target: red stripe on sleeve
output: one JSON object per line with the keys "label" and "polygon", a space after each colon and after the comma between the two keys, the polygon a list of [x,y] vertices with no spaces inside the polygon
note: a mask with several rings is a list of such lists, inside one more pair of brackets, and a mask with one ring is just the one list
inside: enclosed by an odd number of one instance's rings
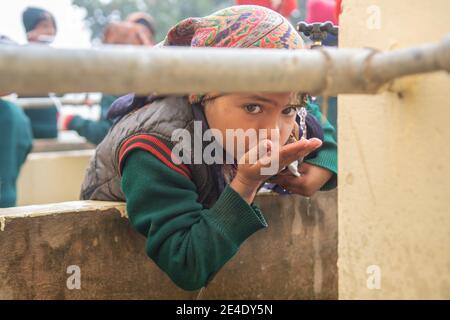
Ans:
{"label": "red stripe on sleeve", "polygon": [[190,176],[190,170],[183,164],[179,160],[165,144],[155,137],[150,135],[142,134],[133,137],[129,139],[124,143],[119,152],[119,159],[121,159],[123,155],[130,145],[135,141],[140,139],[148,141],[154,144],[163,150],[167,155],[170,159],[172,159],[172,155],[175,159],[177,159],[180,164],[177,165],[186,173],[186,174]]}
{"label": "red stripe on sleeve", "polygon": [[190,179],[190,174],[188,174],[184,171],[179,168],[174,164],[166,159],[167,158],[163,155],[157,150],[151,146],[145,143],[140,142],[136,142],[136,143],[129,145],[122,153],[119,159],[119,168],[121,168],[124,157],[128,152],[134,149],[143,149],[151,153],[170,168],[176,171],[189,179]]}

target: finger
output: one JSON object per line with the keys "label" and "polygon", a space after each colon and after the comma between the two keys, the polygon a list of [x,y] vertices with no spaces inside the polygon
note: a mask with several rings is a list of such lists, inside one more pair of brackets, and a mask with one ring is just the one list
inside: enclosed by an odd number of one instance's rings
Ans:
{"label": "finger", "polygon": [[283,167],[289,164],[294,161],[304,157],[322,145],[322,141],[315,138],[313,138],[308,140],[304,139],[284,146],[281,149],[279,153],[280,161],[280,165]]}
{"label": "finger", "polygon": [[322,142],[318,139],[303,139],[294,143],[283,146],[281,151],[277,150],[278,146],[276,145],[272,145],[271,150],[267,157],[264,157],[263,161],[261,161],[262,167],[268,167],[272,168],[270,176],[271,175],[278,173],[291,163],[303,157],[312,151],[320,146]]}
{"label": "finger", "polygon": [[251,164],[251,165],[255,164],[259,162],[264,165],[270,162],[272,146],[272,142],[269,140],[265,139],[260,141],[257,145],[252,148],[239,159],[238,164]]}
{"label": "finger", "polygon": [[305,139],[283,146],[280,151],[280,158],[288,160],[294,159],[294,160],[305,156],[312,151],[321,146],[322,142],[321,140],[314,138],[309,140]]}

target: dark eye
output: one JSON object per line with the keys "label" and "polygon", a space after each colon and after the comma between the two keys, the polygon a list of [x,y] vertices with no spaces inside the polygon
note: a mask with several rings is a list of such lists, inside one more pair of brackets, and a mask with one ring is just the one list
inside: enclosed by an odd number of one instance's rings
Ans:
{"label": "dark eye", "polygon": [[250,105],[245,105],[244,108],[248,113],[255,114],[262,112],[262,110],[261,106],[254,104],[248,104]]}
{"label": "dark eye", "polygon": [[293,106],[290,106],[286,108],[281,112],[285,115],[290,116],[291,116],[295,115],[297,112],[297,107]]}

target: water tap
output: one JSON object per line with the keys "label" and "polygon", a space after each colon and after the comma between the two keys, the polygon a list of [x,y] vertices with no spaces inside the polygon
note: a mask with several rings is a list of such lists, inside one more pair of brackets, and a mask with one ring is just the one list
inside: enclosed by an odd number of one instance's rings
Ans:
{"label": "water tap", "polygon": [[323,42],[327,37],[329,33],[337,37],[339,28],[329,21],[321,23],[313,23],[309,24],[303,21],[298,23],[297,28],[299,32],[304,34],[306,37],[310,38],[313,43],[311,48],[321,47]]}

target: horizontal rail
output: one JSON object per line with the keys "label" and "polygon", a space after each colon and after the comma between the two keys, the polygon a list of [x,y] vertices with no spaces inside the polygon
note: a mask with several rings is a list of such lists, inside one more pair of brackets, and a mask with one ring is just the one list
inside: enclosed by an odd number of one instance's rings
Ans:
{"label": "horizontal rail", "polygon": [[20,107],[24,109],[31,109],[49,107],[56,105],[65,105],[82,106],[87,104],[87,100],[92,104],[98,104],[100,100],[98,99],[94,100],[90,98],[86,99],[86,97],[77,98],[73,97],[35,97],[31,98],[26,98],[10,99],[10,101],[14,103]]}
{"label": "horizontal rail", "polygon": [[29,46],[25,47],[6,45],[0,46],[0,87],[3,92],[15,92],[19,94],[34,94],[78,92],[101,92],[118,95],[131,92],[139,94],[148,94],[154,92],[162,94],[179,94],[209,92],[287,92],[296,91],[314,94],[376,93],[386,83],[402,76],[444,70],[450,72],[450,36],[439,43],[384,53],[368,49],[273,50],[264,49],[182,48],[165,48],[105,47],[93,49],[57,49],[40,46]]}

